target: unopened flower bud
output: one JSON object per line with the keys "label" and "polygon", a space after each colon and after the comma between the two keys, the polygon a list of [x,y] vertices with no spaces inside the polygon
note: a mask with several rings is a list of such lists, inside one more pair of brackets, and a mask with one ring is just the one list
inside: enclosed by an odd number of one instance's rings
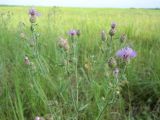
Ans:
{"label": "unopened flower bud", "polygon": [[117,68],[116,67],[113,71],[113,74],[115,78],[117,78],[119,73],[119,69]]}
{"label": "unopened flower bud", "polygon": [[69,46],[68,40],[66,39],[60,38],[60,41],[59,39],[58,44],[60,48],[64,48],[65,50],[69,50],[70,47]]}
{"label": "unopened flower bud", "polygon": [[36,21],[36,16],[30,16],[30,21],[31,23],[35,23]]}
{"label": "unopened flower bud", "polygon": [[112,28],[111,30],[110,28],[109,34],[111,37],[114,36],[116,31],[114,31],[116,30]]}
{"label": "unopened flower bud", "polygon": [[28,57],[26,55],[24,59],[24,64],[29,65],[30,65],[30,61]]}
{"label": "unopened flower bud", "polygon": [[112,57],[108,60],[108,65],[110,68],[114,68],[118,65],[117,64],[116,60]]}
{"label": "unopened flower bud", "polygon": [[77,33],[78,38],[79,37],[81,33],[80,30],[77,30],[76,35]]}
{"label": "unopened flower bud", "polygon": [[111,27],[113,29],[115,29],[116,25],[116,23],[114,22],[112,22]]}
{"label": "unopened flower bud", "polygon": [[25,34],[22,32],[21,34],[20,32],[20,36],[23,40],[25,38]]}
{"label": "unopened flower bud", "polygon": [[107,37],[105,32],[104,29],[101,33],[101,39],[102,41],[106,41]]}
{"label": "unopened flower bud", "polygon": [[126,41],[127,37],[125,34],[122,34],[120,37],[120,42],[122,43]]}
{"label": "unopened flower bud", "polygon": [[85,70],[88,72],[92,70],[92,64],[90,62],[86,62],[84,65]]}

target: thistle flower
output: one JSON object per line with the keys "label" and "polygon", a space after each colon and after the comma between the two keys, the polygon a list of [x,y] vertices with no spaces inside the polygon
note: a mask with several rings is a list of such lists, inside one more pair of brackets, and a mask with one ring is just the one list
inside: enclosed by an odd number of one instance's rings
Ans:
{"label": "thistle flower", "polygon": [[72,36],[78,35],[77,34],[77,30],[71,30],[67,33]]}
{"label": "thistle flower", "polygon": [[120,42],[122,43],[126,41],[127,37],[125,34],[122,34],[120,37]]}
{"label": "thistle flower", "polygon": [[107,37],[105,32],[104,29],[101,33],[101,40],[104,41],[108,38]]}
{"label": "thistle flower", "polygon": [[116,56],[121,58],[127,61],[132,58],[136,57],[137,54],[132,48],[128,47],[124,47],[126,48],[122,48],[122,49],[117,51]]}
{"label": "thistle flower", "polygon": [[34,9],[33,7],[29,9],[30,18],[30,22],[33,23],[37,22],[36,21],[36,17],[40,15],[35,9],[35,7]]}
{"label": "thistle flower", "polygon": [[39,16],[40,15],[35,9],[35,7],[34,9],[33,7],[29,9],[29,14],[32,16]]}
{"label": "thistle flower", "polygon": [[68,40],[63,38],[59,38],[61,39],[58,41],[58,44],[60,48],[64,48],[65,50],[69,50],[70,47],[69,46]]}
{"label": "thistle flower", "polygon": [[28,57],[26,55],[24,59],[24,64],[29,65],[30,65],[30,61]]}
{"label": "thistle flower", "polygon": [[115,29],[116,25],[116,23],[114,22],[111,23],[111,28],[114,29]]}
{"label": "thistle flower", "polygon": [[111,57],[108,61],[108,66],[111,68],[115,68],[117,66],[117,62],[116,62],[115,58]]}
{"label": "thistle flower", "polygon": [[111,28],[109,32],[109,34],[111,37],[114,36],[116,31],[114,30],[116,29]]}

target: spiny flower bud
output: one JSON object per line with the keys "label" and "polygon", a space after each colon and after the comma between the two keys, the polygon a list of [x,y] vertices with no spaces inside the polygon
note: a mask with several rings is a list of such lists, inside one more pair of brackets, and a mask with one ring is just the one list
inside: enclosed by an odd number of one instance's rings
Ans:
{"label": "spiny flower bud", "polygon": [[101,39],[102,41],[106,41],[107,37],[105,32],[104,29],[101,33]]}
{"label": "spiny flower bud", "polygon": [[112,22],[111,27],[113,29],[115,29],[116,25],[116,23],[114,22]]}
{"label": "spiny flower bud", "polygon": [[92,64],[90,62],[86,62],[84,65],[84,69],[88,72],[92,70]]}
{"label": "spiny flower bud", "polygon": [[119,69],[117,68],[116,67],[113,71],[113,74],[115,78],[117,78],[119,73]]}
{"label": "spiny flower bud", "polygon": [[80,30],[77,30],[76,35],[77,33],[78,38],[79,37],[81,33]]}
{"label": "spiny flower bud", "polygon": [[125,34],[122,34],[120,37],[120,42],[122,43],[126,41],[127,37]]}
{"label": "spiny flower bud", "polygon": [[24,33],[22,33],[24,32],[20,33],[20,37],[23,39],[27,38],[26,37]]}
{"label": "spiny flower bud", "polygon": [[59,39],[58,44],[60,48],[64,48],[65,50],[69,50],[70,47],[69,46],[68,40],[66,39],[60,38],[60,41]]}
{"label": "spiny flower bud", "polygon": [[117,64],[116,60],[112,57],[108,60],[108,65],[110,68],[114,68],[118,65]]}
{"label": "spiny flower bud", "polygon": [[109,32],[109,34],[111,37],[114,36],[116,31],[114,30],[116,29],[111,28]]}
{"label": "spiny flower bud", "polygon": [[30,22],[33,23],[37,22],[36,21],[36,16],[31,16],[30,18]]}

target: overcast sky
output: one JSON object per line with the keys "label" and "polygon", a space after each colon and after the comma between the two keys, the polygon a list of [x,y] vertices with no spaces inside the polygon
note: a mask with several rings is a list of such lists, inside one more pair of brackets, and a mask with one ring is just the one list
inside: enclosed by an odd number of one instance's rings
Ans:
{"label": "overcast sky", "polygon": [[139,8],[160,8],[160,0],[0,0],[0,4],[11,5],[22,5],[37,6],[35,5],[42,6],[58,6],[75,7],[110,7],[117,8],[115,7],[122,8],[128,8],[132,7]]}

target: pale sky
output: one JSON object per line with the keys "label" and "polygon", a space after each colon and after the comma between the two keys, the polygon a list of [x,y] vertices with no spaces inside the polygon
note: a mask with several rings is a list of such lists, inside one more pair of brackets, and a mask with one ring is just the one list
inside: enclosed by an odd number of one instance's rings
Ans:
{"label": "pale sky", "polygon": [[128,8],[132,7],[137,8],[160,8],[160,0],[0,0],[0,4],[11,5],[20,5],[39,6],[57,6],[74,7],[102,7],[119,8]]}

